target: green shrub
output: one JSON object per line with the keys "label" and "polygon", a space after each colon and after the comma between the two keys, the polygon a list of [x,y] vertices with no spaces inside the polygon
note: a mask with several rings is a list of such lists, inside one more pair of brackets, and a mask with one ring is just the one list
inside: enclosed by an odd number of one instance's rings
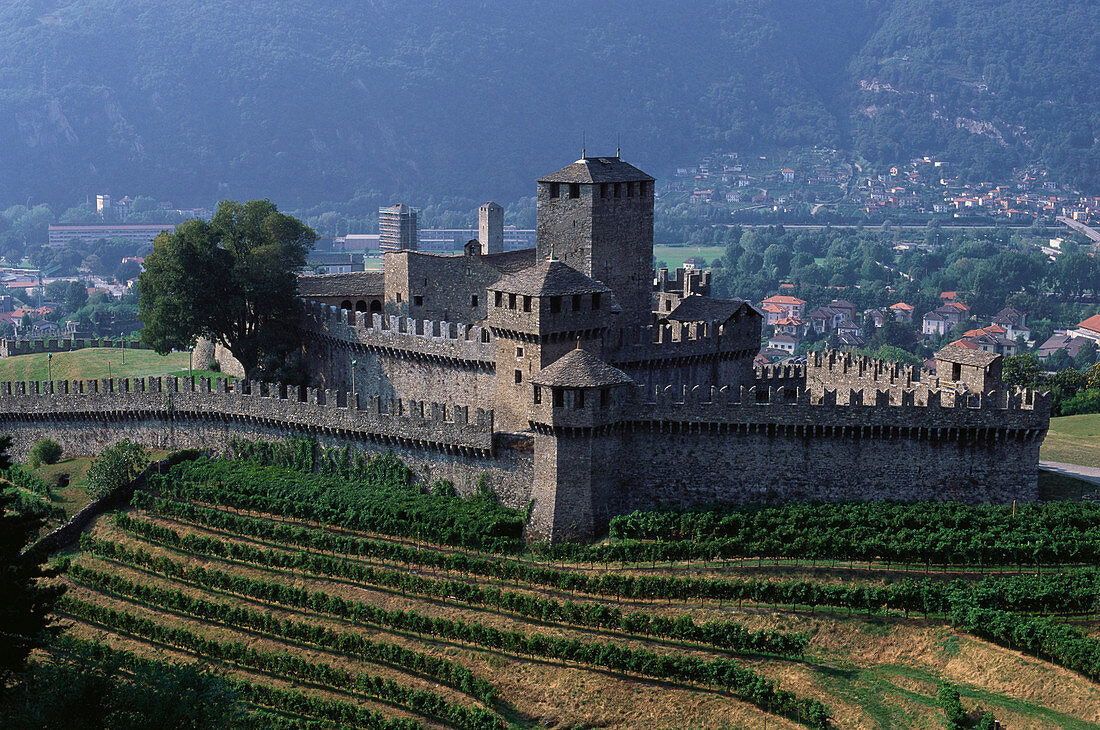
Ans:
{"label": "green shrub", "polygon": [[109,447],[100,457],[96,459],[88,470],[87,483],[90,494],[97,499],[130,482],[147,466],[150,460],[148,453],[144,446],[124,439]]}
{"label": "green shrub", "polygon": [[55,440],[48,438],[44,438],[35,442],[29,453],[28,462],[31,468],[37,468],[43,465],[55,464],[60,460],[63,450],[60,444]]}

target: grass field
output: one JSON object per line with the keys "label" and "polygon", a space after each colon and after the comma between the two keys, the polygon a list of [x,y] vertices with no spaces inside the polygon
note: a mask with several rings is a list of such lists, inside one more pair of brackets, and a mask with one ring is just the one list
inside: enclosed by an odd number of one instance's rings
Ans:
{"label": "grass field", "polygon": [[722,257],[725,252],[725,246],[711,246],[707,247],[693,246],[680,246],[654,245],[654,256],[656,260],[667,264],[670,270],[681,267],[686,259],[696,257],[702,257],[707,263],[707,267],[716,258]]}
{"label": "grass field", "polygon": [[1040,452],[1041,459],[1100,468],[1100,414],[1090,414],[1055,418],[1051,419],[1049,430]]}
{"label": "grass field", "polygon": [[[1095,728],[1100,721],[1100,686],[1073,672],[951,629],[943,620],[892,615],[862,616],[836,609],[799,610],[763,605],[723,605],[714,601],[619,600],[604,595],[566,592],[517,580],[506,581],[350,554],[306,550],[306,554],[384,571],[410,571],[426,580],[446,580],[511,591],[525,598],[547,598],[674,619],[737,621],[748,629],[800,633],[810,638],[809,650],[799,659],[730,651],[699,643],[542,620],[503,608],[462,602],[447,595],[398,590],[382,583],[278,566],[302,554],[302,545],[215,528],[155,510],[131,509],[126,514],[154,527],[270,551],[281,558],[247,562],[210,551],[194,552],[103,515],[90,530],[92,537],[172,561],[173,570],[99,552],[71,552],[77,570],[68,575],[72,599],[226,643],[240,642],[255,650],[295,656],[355,673],[380,675],[408,687],[434,692],[455,705],[491,710],[513,728],[797,728],[796,723],[761,710],[713,687],[651,678],[597,666],[547,659],[377,623],[349,620],[314,603],[294,606],[281,598],[244,597],[228,581],[215,588],[190,577],[187,567],[226,573],[226,580],[247,578],[310,591],[391,611],[399,610],[510,631],[702,659],[729,658],[801,696],[820,698],[829,706],[835,728],[942,728],[944,716],[936,702],[937,683],[945,680],[959,686],[964,707],[990,709],[1007,728]],[[238,679],[369,707],[390,716],[416,718],[429,727],[459,727],[353,687],[335,688],[270,669],[263,671],[206,655],[78,612],[66,613],[75,635],[160,660],[205,663]],[[347,641],[324,645],[279,634],[277,620],[270,631],[250,624],[228,608],[244,609],[281,621],[297,622],[408,649],[459,664],[494,686],[496,699],[484,701],[434,675],[346,651]],[[782,579],[810,578],[831,583],[851,581],[895,582],[909,575],[887,569],[754,567],[750,564],[729,563],[699,571],[699,565],[623,565],[612,573]],[[206,616],[180,605],[175,592],[227,608]],[[246,511],[246,516],[316,531],[318,525]],[[131,583],[141,590],[117,589],[106,583],[111,576]],[[562,566],[590,573],[608,572],[604,565]],[[329,532],[369,539],[377,536],[331,528]],[[1081,618],[1079,625],[1094,631],[1100,624]],[[442,552],[453,549],[420,543],[427,550]],[[80,568],[107,576],[98,582]],[[241,510],[217,508],[216,513],[241,514]]]}
{"label": "grass field", "polygon": [[53,353],[52,363],[45,353],[24,355],[0,358],[0,381],[46,381],[51,371],[53,380],[98,379],[112,376],[116,378],[131,378],[157,376],[180,372],[186,373],[189,361],[189,352],[179,352],[161,356],[150,350],[138,350],[126,349],[124,365],[122,349],[117,348],[89,348],[68,352]]}

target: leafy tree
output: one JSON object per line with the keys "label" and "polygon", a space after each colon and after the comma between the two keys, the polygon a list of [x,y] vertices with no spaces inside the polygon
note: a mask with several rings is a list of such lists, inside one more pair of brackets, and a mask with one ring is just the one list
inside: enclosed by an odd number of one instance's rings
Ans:
{"label": "leafy tree", "polygon": [[30,450],[28,458],[28,463],[32,468],[36,468],[44,464],[53,464],[60,460],[63,450],[60,444],[55,440],[48,438],[44,438],[35,442]]}
{"label": "leafy tree", "polygon": [[273,374],[298,344],[296,328],[287,325],[300,315],[296,290],[296,275],[317,238],[315,232],[296,219],[281,213],[267,200],[246,202],[222,201],[212,221],[190,220],[179,226],[175,232],[159,235],[138,282],[144,343],[161,354],[191,346],[198,337],[207,337],[228,347],[251,376]]}
{"label": "leafy tree", "polygon": [[1034,355],[1026,353],[1005,358],[1003,362],[1003,380],[1006,385],[1014,385],[1024,387],[1033,387],[1039,376],[1042,368],[1040,363]]}
{"label": "leafy tree", "polygon": [[1089,389],[1100,389],[1100,362],[1091,366],[1085,375],[1085,387]]}
{"label": "leafy tree", "polygon": [[[21,672],[31,651],[43,645],[51,635],[59,631],[51,616],[53,605],[63,592],[63,587],[41,585],[40,580],[56,576],[57,570],[43,568],[44,556],[23,556],[23,550],[36,539],[45,521],[44,516],[20,508],[19,494],[13,487],[0,490],[0,598],[0,693]],[[11,437],[0,437],[0,470],[11,466],[6,453],[11,443]]]}
{"label": "leafy tree", "polygon": [[87,303],[88,299],[87,289],[82,281],[71,281],[67,286],[64,300],[66,311],[71,312],[75,312],[80,309]]}
{"label": "leafy tree", "polygon": [[1074,357],[1074,363],[1077,368],[1083,371],[1087,369],[1097,361],[1097,345],[1093,340],[1087,340]]}
{"label": "leafy tree", "polygon": [[87,472],[87,483],[89,492],[96,498],[101,498],[114,490],[132,481],[149,463],[149,455],[144,446],[125,439],[109,447],[93,463]]}

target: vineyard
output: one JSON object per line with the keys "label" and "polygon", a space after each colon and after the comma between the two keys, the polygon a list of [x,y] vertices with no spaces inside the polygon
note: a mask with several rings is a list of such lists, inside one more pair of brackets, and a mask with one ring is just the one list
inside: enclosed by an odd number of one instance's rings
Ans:
{"label": "vineyard", "polygon": [[69,589],[57,609],[70,625],[67,644],[132,667],[198,662],[215,669],[262,727],[470,728],[549,727],[761,728],[990,726],[1090,728],[1100,724],[1100,506],[1080,502],[1025,506],[895,505],[800,506],[635,513],[614,519],[609,540],[595,546],[524,546],[521,514],[502,507],[485,491],[463,500],[444,483],[416,486],[408,469],[391,455],[372,458],[295,441],[274,445],[238,445],[234,459],[194,458],[152,477],[127,510],[102,516],[60,560]]}

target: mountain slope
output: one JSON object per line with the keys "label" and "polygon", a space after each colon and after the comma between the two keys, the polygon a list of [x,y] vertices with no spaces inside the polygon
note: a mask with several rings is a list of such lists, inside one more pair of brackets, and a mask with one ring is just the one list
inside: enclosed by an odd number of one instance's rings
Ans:
{"label": "mountain slope", "polygon": [[1096,184],[1098,112],[1097,11],[1088,1],[837,0],[827,3],[751,0],[561,2],[536,6],[491,0],[474,3],[325,0],[308,5],[280,0],[76,0],[14,0],[0,14],[0,206],[33,198],[66,205],[91,192],[138,193],[202,204],[223,197],[269,196],[287,206],[346,199],[359,190],[418,196],[515,197],[529,192],[532,179],[578,154],[584,132],[593,153],[608,153],[621,133],[626,157],[655,172],[708,149],[744,149],[800,144],[855,146],[872,160],[943,151],[984,173],[1031,161],[1049,163],[1082,184]]}

